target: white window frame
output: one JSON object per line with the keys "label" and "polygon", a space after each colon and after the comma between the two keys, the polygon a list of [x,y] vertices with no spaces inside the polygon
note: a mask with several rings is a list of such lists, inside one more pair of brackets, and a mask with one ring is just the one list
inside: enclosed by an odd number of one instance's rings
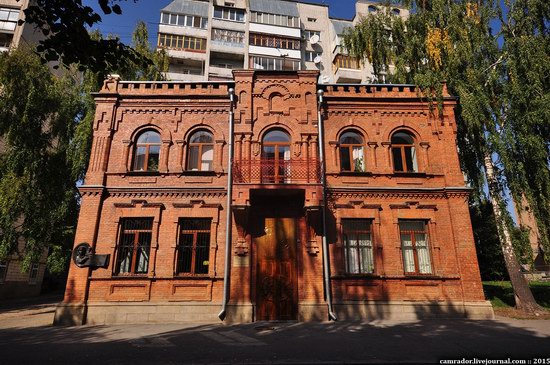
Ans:
{"label": "white window frame", "polygon": [[7,276],[8,266],[9,262],[7,261],[0,261],[0,269],[3,269],[3,271],[0,275],[0,284],[2,284],[4,283]]}
{"label": "white window frame", "polygon": [[29,272],[29,284],[37,284],[38,281],[39,271],[40,266],[39,263],[32,263]]}

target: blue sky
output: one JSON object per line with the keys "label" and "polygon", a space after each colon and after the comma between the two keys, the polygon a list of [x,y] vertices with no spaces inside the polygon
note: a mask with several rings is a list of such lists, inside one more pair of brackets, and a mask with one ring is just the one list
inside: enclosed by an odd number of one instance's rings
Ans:
{"label": "blue sky", "polygon": [[[114,14],[104,15],[97,5],[97,0],[83,0],[83,4],[93,7],[102,17],[102,22],[96,28],[100,29],[104,35],[109,34],[118,35],[125,44],[129,44],[131,40],[131,35],[136,24],[139,20],[143,20],[147,25],[149,30],[150,38],[154,39],[158,30],[158,25],[160,17],[160,10],[173,0],[139,0],[134,3],[133,0],[129,0],[120,2],[122,8],[123,14],[119,15]],[[355,4],[356,0],[311,0],[307,2],[326,4],[329,5],[330,16],[340,18],[346,18],[351,19],[355,12]]]}

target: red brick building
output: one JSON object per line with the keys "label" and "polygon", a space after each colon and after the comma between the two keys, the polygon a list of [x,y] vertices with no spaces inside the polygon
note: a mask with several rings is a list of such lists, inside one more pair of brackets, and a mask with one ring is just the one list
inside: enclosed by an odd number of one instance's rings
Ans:
{"label": "red brick building", "polygon": [[[98,255],[110,254],[109,267],[92,270],[71,265],[64,302],[57,308],[57,323],[175,322],[192,320],[217,321],[219,316],[231,321],[286,319],[306,320],[439,317],[492,318],[491,306],[483,297],[467,202],[469,192],[460,169],[456,147],[455,100],[446,93],[442,118],[433,115],[413,85],[317,85],[317,72],[234,71],[234,82],[177,83],[171,82],[126,82],[111,78],[95,96],[97,104],[92,152],[85,184],[81,187],[82,203],[75,244],[88,242]],[[318,114],[322,120],[322,129],[318,129]]]}

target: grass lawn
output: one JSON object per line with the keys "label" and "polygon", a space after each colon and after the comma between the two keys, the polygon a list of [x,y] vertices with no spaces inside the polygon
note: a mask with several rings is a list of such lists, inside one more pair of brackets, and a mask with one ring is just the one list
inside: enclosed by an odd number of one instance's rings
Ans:
{"label": "grass lawn", "polygon": [[[487,299],[491,301],[492,306],[495,308],[509,308],[514,306],[514,299],[511,284],[509,281],[485,281],[483,284],[484,291]],[[530,287],[535,299],[539,304],[547,309],[550,309],[550,281],[535,281],[530,283]]]}

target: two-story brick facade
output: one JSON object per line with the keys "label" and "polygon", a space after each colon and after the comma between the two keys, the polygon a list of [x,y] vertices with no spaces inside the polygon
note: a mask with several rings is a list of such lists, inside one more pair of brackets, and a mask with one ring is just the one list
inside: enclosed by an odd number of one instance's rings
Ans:
{"label": "two-story brick facade", "polygon": [[71,265],[64,302],[57,308],[57,323],[88,323],[216,321],[219,315],[231,321],[393,318],[412,318],[438,316],[492,317],[492,308],[484,299],[476,257],[467,202],[469,192],[460,169],[456,146],[455,99],[446,94],[441,117],[432,114],[428,105],[413,85],[317,85],[317,72],[235,71],[233,82],[182,83],[178,82],[126,82],[111,78],[95,96],[97,104],[92,152],[85,183],[81,188],[82,202],[75,243],[89,242],[97,254],[110,254],[109,267],[92,270]]}

